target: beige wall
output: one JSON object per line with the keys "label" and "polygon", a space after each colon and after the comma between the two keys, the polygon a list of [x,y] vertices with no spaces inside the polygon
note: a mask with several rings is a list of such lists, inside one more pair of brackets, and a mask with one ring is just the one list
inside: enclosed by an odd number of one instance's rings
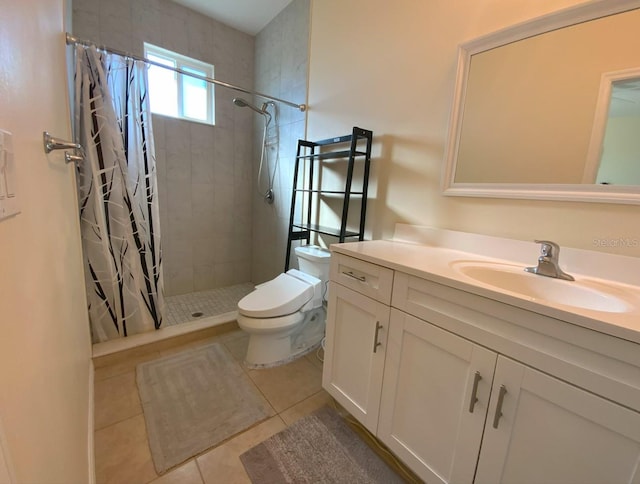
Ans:
{"label": "beige wall", "polygon": [[574,0],[486,0],[468,1],[432,0],[427,2],[401,0],[391,3],[385,0],[321,0],[312,3],[309,92],[308,139],[319,139],[347,131],[354,125],[373,130],[375,139],[371,194],[367,225],[370,238],[391,237],[395,222],[430,225],[452,229],[521,239],[548,238],[566,246],[638,255],[638,245],[622,248],[620,243],[604,243],[600,241],[640,240],[639,208],[634,206],[561,202],[447,197],[441,195],[440,181],[455,77],[458,44],[522,21],[579,3]]}
{"label": "beige wall", "polygon": [[13,132],[17,179],[17,189],[23,213],[0,222],[0,420],[6,440],[4,449],[16,482],[43,483],[87,483],[92,475],[89,462],[89,401],[90,341],[85,301],[75,186],[72,166],[66,166],[60,152],[46,156],[42,146],[42,131],[47,130],[60,137],[70,137],[65,68],[63,22],[64,4],[62,0],[30,0],[26,2],[0,0],[0,128]]}

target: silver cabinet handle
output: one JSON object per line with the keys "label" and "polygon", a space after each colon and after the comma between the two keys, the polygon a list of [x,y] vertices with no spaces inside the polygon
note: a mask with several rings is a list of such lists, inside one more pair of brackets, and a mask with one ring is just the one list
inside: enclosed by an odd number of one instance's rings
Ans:
{"label": "silver cabinet handle", "polygon": [[499,421],[502,415],[502,408],[504,400],[504,397],[507,392],[506,386],[502,385],[500,387],[496,409],[493,421],[493,428],[497,430]]}
{"label": "silver cabinet handle", "polygon": [[364,276],[359,276],[355,274],[351,271],[347,272],[342,272],[342,274],[349,277],[357,280],[361,282],[366,282],[366,277]]}
{"label": "silver cabinet handle", "polygon": [[375,331],[373,349],[373,353],[377,353],[377,347],[382,345],[382,343],[378,341],[379,331],[384,327],[378,322],[380,321],[376,321],[376,327]]}
{"label": "silver cabinet handle", "polygon": [[471,397],[469,405],[469,413],[473,413],[475,405],[478,400],[477,395],[478,385],[480,381],[482,378],[479,371],[475,371],[474,379]]}

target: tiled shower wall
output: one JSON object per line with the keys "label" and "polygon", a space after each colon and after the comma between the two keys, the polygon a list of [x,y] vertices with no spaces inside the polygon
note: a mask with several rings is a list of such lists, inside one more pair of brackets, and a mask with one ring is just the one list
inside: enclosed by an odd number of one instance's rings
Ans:
{"label": "tiled shower wall", "polygon": [[[275,182],[275,201],[273,205],[268,204],[253,190],[253,238],[252,281],[258,283],[271,279],[284,270],[294,164],[298,138],[305,138],[306,117],[305,113],[285,105],[279,105],[280,144],[277,152],[270,153],[270,158],[278,160]],[[294,0],[255,37],[255,90],[297,103],[306,103],[310,4],[310,0]],[[254,181],[257,174],[262,137],[263,122],[262,117],[255,116],[254,167]],[[263,102],[257,98],[256,103]]]}
{"label": "tiled shower wall", "polygon": [[[278,160],[275,187],[276,199],[274,205],[268,205],[256,194],[255,185],[259,160],[263,118],[246,109],[235,108],[230,101],[239,94],[223,88],[216,88],[216,127],[153,115],[157,160],[166,295],[173,295],[214,288],[251,280],[258,283],[272,278],[283,270],[284,265],[296,142],[305,135],[305,113],[279,104],[279,146],[277,152],[270,152],[271,160]],[[73,34],[81,38],[139,55],[143,54],[144,41],[214,64],[216,78],[235,84],[299,103],[306,103],[309,24],[309,0],[294,0],[268,25],[255,38],[167,0],[73,0]],[[264,100],[255,98],[255,102],[259,107]]]}
{"label": "tiled shower wall", "polygon": [[[252,162],[253,118],[251,110],[233,107],[232,100],[238,93],[216,86],[216,125],[212,126],[153,115],[157,159],[165,291],[168,296],[245,282],[251,280],[252,220]],[[80,38],[142,56],[145,41],[215,65],[215,78],[251,89],[254,81],[254,37],[167,0],[73,0],[73,33]]]}

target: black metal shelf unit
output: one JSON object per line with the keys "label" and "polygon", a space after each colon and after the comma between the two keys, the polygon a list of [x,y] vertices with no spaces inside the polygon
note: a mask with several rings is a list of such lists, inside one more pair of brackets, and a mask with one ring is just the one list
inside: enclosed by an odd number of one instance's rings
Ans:
{"label": "black metal shelf unit", "polygon": [[[285,271],[289,269],[292,241],[303,240],[310,244],[311,233],[317,233],[337,237],[340,243],[349,238],[356,238],[361,241],[364,237],[368,183],[371,157],[372,131],[353,126],[352,134],[315,141],[299,140],[295,164],[285,267]],[[330,197],[342,197],[342,210],[340,226],[332,227],[323,226],[311,223],[312,209],[320,197]],[[317,185],[321,184],[321,171],[326,164],[336,162],[344,159],[347,163],[343,189],[324,189]],[[347,229],[350,204],[352,197],[356,197],[361,202],[357,229]],[[355,164],[361,160],[363,163],[362,178],[356,191],[352,190]],[[296,216],[296,206],[300,204],[306,204],[305,209],[300,212],[298,221],[294,220]]]}

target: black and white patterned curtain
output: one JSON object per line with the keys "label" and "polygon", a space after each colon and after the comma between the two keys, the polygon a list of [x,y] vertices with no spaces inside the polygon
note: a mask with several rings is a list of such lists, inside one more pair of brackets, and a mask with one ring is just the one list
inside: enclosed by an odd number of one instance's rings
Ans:
{"label": "black and white patterned curtain", "polygon": [[164,302],[162,287],[161,256],[155,156],[147,87],[147,73],[144,63],[99,51],[92,47],[76,46],[75,93],[75,138],[85,149],[85,160],[79,164],[78,175],[79,202],[88,306],[93,339],[94,343],[156,329],[161,326]]}

